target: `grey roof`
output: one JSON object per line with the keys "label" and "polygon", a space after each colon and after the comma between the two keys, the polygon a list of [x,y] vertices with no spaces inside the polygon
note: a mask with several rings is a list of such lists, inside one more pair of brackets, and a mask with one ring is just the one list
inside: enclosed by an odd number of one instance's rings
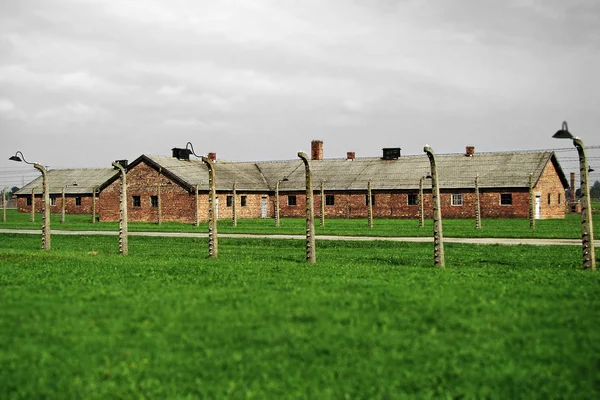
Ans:
{"label": "grey roof", "polygon": [[[528,188],[529,178],[532,173],[535,185],[545,166],[550,162],[554,163],[564,187],[568,187],[568,182],[553,152],[540,151],[524,152],[514,152],[481,153],[471,156],[460,154],[444,154],[436,156],[440,187],[445,189],[460,188],[474,188],[477,175],[480,188]],[[420,178],[430,173],[430,164],[426,155],[402,156],[395,160],[384,160],[380,158],[357,158],[353,160],[339,159],[311,160],[310,164],[313,177],[313,185],[316,191],[323,180],[326,190],[350,191],[365,190],[370,180],[374,190],[397,190],[418,188]],[[288,181],[280,181],[280,191],[300,191],[305,189],[305,169],[301,159],[284,161],[248,162],[215,161],[215,166],[217,190],[231,190],[235,181],[237,190],[262,192],[274,191],[277,183],[285,177]],[[208,190],[208,169],[200,159],[182,160],[171,157],[151,156],[143,155],[131,164],[132,166],[144,160],[173,178],[190,191],[197,185],[202,192]]]}
{"label": "grey roof", "polygon": [[[86,168],[84,169],[56,169],[48,170],[47,175],[50,194],[61,194],[64,187],[66,194],[92,194],[94,187],[100,187],[110,179],[117,175],[119,171],[113,168]],[[17,191],[16,195],[23,195],[30,194],[33,188],[34,194],[41,194],[43,182],[41,173],[40,176]]]}
{"label": "grey roof", "polygon": [[[460,154],[436,155],[440,188],[450,189],[457,188],[474,188],[476,175],[480,188],[523,188],[529,186],[529,175],[533,174],[535,185],[547,163],[552,160],[559,172],[563,185],[568,186],[566,179],[552,152],[500,152],[475,154],[471,157]],[[331,190],[366,190],[369,180],[374,190],[418,189],[420,178],[430,173],[430,164],[426,154],[416,156],[404,156],[394,160],[384,160],[380,158],[357,158],[353,160],[337,159],[310,161],[314,189],[320,186],[321,181],[325,181],[324,188]],[[289,162],[287,169],[281,163],[260,163],[259,167],[266,172],[267,180],[272,182],[284,176],[293,164],[298,165],[299,161]],[[302,190],[305,186],[305,174],[303,165],[287,176],[289,181],[280,183],[280,190]],[[279,173],[279,178],[272,176]]]}
{"label": "grey roof", "polygon": [[[156,168],[161,168],[166,175],[169,175],[189,190],[194,189],[198,184],[198,190],[205,191],[209,190],[208,177],[208,169],[204,163],[199,159],[181,160],[171,157],[145,155],[131,163],[131,167],[144,160]],[[217,161],[215,164],[216,181],[218,190],[231,190],[235,182],[237,190],[252,191],[268,191],[268,185],[258,168],[256,163],[248,162],[235,162]]]}

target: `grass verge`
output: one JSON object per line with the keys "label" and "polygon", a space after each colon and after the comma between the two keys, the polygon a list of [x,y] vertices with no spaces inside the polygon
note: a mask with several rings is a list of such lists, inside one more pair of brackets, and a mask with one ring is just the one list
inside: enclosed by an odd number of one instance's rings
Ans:
{"label": "grass verge", "polygon": [[0,398],[382,398],[597,398],[600,392],[600,323],[598,291],[600,274],[580,269],[580,249],[576,247],[485,246],[446,245],[447,269],[432,269],[432,245],[382,242],[318,242],[317,265],[304,263],[304,241],[221,239],[219,260],[207,259],[204,239],[130,237],[130,257],[116,255],[115,237],[55,236],[51,252],[40,251],[38,236],[1,234],[0,247]]}
{"label": "grass verge", "polygon": [[[475,220],[465,219],[449,219],[443,221],[444,236],[463,238],[469,237],[528,238],[581,238],[581,219],[579,215],[568,214],[565,219],[545,220],[537,220],[535,228],[531,230],[528,219],[482,219],[482,229],[475,229]],[[319,219],[316,220],[316,235],[394,237],[430,237],[433,233],[433,220],[426,220],[423,228],[418,228],[418,220],[394,219],[375,219],[373,229],[368,228],[366,219],[327,219],[324,226],[319,226]],[[230,218],[219,220],[218,230],[223,233],[242,233],[272,235],[277,234],[291,234],[302,235],[305,231],[305,220],[300,218],[282,218],[280,227],[275,227],[273,219],[238,219],[238,225],[233,228]],[[104,222],[92,224],[90,215],[66,215],[66,223],[60,223],[60,215],[54,213],[51,217],[51,228],[55,230],[106,231],[118,231],[118,222]],[[131,232],[145,231],[168,232],[208,232],[207,223],[202,223],[197,227],[192,224],[174,223],[143,223],[136,222],[127,224]],[[0,227],[16,229],[41,229],[41,215],[36,215],[35,222],[30,222],[30,214],[18,214],[15,208],[7,212],[7,222],[0,223]],[[600,218],[595,219],[595,237],[600,239]]]}

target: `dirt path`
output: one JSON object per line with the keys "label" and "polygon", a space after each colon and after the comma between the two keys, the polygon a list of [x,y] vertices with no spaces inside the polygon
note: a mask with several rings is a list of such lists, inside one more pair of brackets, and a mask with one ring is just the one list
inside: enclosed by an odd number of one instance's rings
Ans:
{"label": "dirt path", "polygon": [[[448,237],[444,238],[444,243],[455,243],[489,245],[524,245],[547,246],[574,246],[581,245],[581,239],[546,239],[518,238],[457,238]],[[428,243],[432,242],[434,238],[428,237],[377,237],[355,236],[339,236],[317,235],[316,239],[321,240],[362,241],[384,241],[405,242]],[[207,237],[207,233],[171,232],[129,232],[129,236],[168,237],[195,237],[202,238]],[[227,234],[223,233],[218,236],[224,238],[254,238],[287,239],[302,240],[306,237],[302,235],[278,235],[242,234]],[[78,231],[52,230],[51,235],[118,235],[117,231]],[[0,233],[33,234],[41,234],[41,230],[5,229],[0,229]],[[595,247],[599,246],[600,242],[596,240]]]}

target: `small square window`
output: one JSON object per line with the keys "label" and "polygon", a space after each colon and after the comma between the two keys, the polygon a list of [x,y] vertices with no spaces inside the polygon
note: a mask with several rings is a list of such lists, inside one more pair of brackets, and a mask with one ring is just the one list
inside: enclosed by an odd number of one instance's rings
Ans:
{"label": "small square window", "polygon": [[463,204],[463,194],[452,194],[451,199],[451,205],[454,206],[462,206]]}
{"label": "small square window", "polygon": [[241,196],[240,203],[242,207],[245,207],[247,204],[247,196]]}
{"label": "small square window", "polygon": [[56,198],[55,196],[51,196],[50,199],[50,205],[52,206],[56,206]]}
{"label": "small square window", "polygon": [[228,207],[232,207],[233,203],[233,197],[232,195],[228,195],[226,198],[226,206]]}
{"label": "small square window", "polygon": [[418,205],[418,195],[416,194],[408,194],[408,198],[407,199],[408,203],[406,203],[410,206],[413,206]]}
{"label": "small square window", "polygon": [[152,196],[150,197],[151,201],[151,207],[157,208],[159,205],[159,201],[158,196]]}
{"label": "small square window", "polygon": [[502,193],[504,194],[500,194],[500,205],[512,205],[512,194],[510,193]]}
{"label": "small square window", "polygon": [[79,197],[78,195],[75,199],[75,205],[77,206],[81,206],[82,202],[80,195]]}
{"label": "small square window", "polygon": [[325,204],[328,206],[334,206],[335,204],[335,199],[334,195],[326,195],[325,198]]}
{"label": "small square window", "polygon": [[132,196],[132,206],[135,207],[141,207],[141,197],[139,196]]}
{"label": "small square window", "polygon": [[[365,205],[369,206],[369,194],[365,195]],[[371,193],[372,204],[374,207],[376,203],[375,196],[376,195],[372,194]]]}
{"label": "small square window", "polygon": [[297,200],[295,195],[288,195],[288,206],[296,206],[297,204]]}

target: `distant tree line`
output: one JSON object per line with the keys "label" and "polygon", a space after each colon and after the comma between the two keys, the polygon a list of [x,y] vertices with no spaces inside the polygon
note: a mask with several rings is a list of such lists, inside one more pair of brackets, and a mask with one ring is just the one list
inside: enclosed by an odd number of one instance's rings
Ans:
{"label": "distant tree line", "polygon": [[595,201],[600,201],[600,181],[596,180],[590,189],[590,197]]}
{"label": "distant tree line", "polygon": [[[15,186],[14,186],[8,190],[6,190],[6,199],[10,199],[14,194],[15,193],[19,190],[19,188]],[[1,187],[0,190],[1,192]]]}

